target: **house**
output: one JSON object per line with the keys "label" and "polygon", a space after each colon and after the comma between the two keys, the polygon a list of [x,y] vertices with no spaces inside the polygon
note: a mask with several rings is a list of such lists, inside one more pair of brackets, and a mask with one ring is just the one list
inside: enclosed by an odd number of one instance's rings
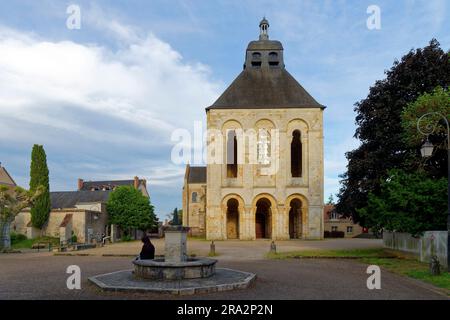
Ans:
{"label": "house", "polygon": [[48,221],[41,230],[32,227],[31,220],[31,214],[29,209],[22,211],[16,218],[11,227],[13,231],[21,234],[25,234],[28,238],[34,238],[41,235],[44,236],[59,237],[61,241],[68,241],[74,234],[80,243],[89,243],[95,240],[101,242],[102,234],[106,235],[109,234],[108,218],[106,210],[106,203],[108,199],[110,191],[67,191],[65,192],[50,192],[51,208]]}
{"label": "house", "polygon": [[146,179],[140,179],[139,177],[135,176],[133,180],[118,180],[96,181],[85,181],[82,179],[78,179],[78,191],[93,191],[104,190],[102,191],[112,190],[117,187],[122,186],[132,186],[135,188],[140,190],[144,196],[149,197],[149,194],[147,188],[147,183]]}
{"label": "house", "polygon": [[2,166],[1,161],[0,163],[0,185],[3,186],[12,187],[16,187],[17,185],[6,169],[6,168]]}
{"label": "house", "polygon": [[[118,228],[109,224],[106,206],[110,193],[117,187],[127,185],[132,186],[140,190],[146,197],[150,197],[146,187],[146,180],[136,177],[131,180],[85,181],[78,179],[78,191],[50,192],[51,204],[51,210],[48,221],[40,231],[32,227],[30,210],[25,210],[17,216],[11,227],[14,232],[25,234],[29,238],[34,238],[41,235],[55,237],[59,237],[61,241],[68,241],[74,234],[80,243],[90,243],[94,241],[100,242],[103,235],[111,235],[112,240],[120,238],[121,232]],[[142,234],[138,231],[134,229],[133,234],[135,238],[139,238]]]}
{"label": "house", "polygon": [[335,209],[334,205],[328,204],[324,206],[324,232],[343,232],[345,238],[355,237],[363,233],[367,233],[367,230],[362,227],[358,224],[354,223],[351,217],[345,217],[337,213],[334,209]]}
{"label": "house", "polygon": [[221,240],[230,239],[251,240],[262,238],[282,240],[289,239],[323,239],[323,112],[325,108],[310,95],[285,68],[284,51],[281,41],[269,40],[269,22],[264,18],[259,24],[260,32],[259,39],[248,44],[245,54],[243,70],[218,99],[206,109],[208,136],[206,167],[186,167],[183,191],[183,225],[190,227],[193,233],[206,236],[209,240]]}

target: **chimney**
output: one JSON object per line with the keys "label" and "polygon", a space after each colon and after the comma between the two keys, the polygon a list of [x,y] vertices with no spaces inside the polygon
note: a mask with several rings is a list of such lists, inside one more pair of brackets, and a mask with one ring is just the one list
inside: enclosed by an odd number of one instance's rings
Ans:
{"label": "chimney", "polygon": [[79,177],[78,182],[78,191],[82,190],[84,182],[82,178],[81,180]]}
{"label": "chimney", "polygon": [[134,188],[137,189],[139,188],[139,179],[136,175],[134,178]]}

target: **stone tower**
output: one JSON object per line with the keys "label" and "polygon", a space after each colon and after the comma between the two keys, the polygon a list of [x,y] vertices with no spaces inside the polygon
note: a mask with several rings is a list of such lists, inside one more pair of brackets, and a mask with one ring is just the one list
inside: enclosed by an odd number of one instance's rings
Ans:
{"label": "stone tower", "polygon": [[259,23],[260,31],[259,40],[249,42],[246,52],[243,70],[213,105],[206,108],[208,133],[207,164],[205,178],[206,192],[204,228],[208,239],[237,239],[250,240],[260,238],[283,239],[297,238],[308,239],[321,239],[323,235],[323,114],[325,107],[320,104],[291,76],[285,68],[283,47],[280,41],[269,40],[269,23],[265,18]]}

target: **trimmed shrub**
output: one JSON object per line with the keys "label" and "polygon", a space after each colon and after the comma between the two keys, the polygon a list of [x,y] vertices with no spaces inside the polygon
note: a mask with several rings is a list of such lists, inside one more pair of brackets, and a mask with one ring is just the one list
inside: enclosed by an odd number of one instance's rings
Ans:
{"label": "trimmed shrub", "polygon": [[331,231],[330,236],[332,238],[343,238],[345,237],[345,233],[342,231]]}
{"label": "trimmed shrub", "polygon": [[27,238],[26,236],[22,234],[12,233],[10,235],[11,242],[18,242],[26,240]]}

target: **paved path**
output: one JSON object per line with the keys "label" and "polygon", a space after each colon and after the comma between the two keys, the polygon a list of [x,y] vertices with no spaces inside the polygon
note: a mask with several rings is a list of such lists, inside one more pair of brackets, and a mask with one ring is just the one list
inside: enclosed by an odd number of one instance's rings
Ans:
{"label": "paved path", "polygon": [[[337,249],[374,248],[382,247],[382,240],[376,239],[361,239],[354,238],[350,239],[334,239],[315,241],[298,240],[280,241],[276,241],[277,249],[278,252],[284,252],[304,250]],[[229,241],[215,241],[216,251],[218,255],[216,258],[221,261],[236,260],[256,260],[263,259],[270,248],[271,240],[243,241]],[[100,255],[137,255],[140,251],[142,244],[137,240],[132,242],[111,244],[104,247],[80,251],[81,254]],[[194,254],[198,256],[207,256],[211,245],[209,241],[202,240],[188,239],[188,250],[189,254]],[[164,255],[164,239],[152,239],[155,246],[157,255]]]}
{"label": "paved path", "polygon": [[[257,280],[251,287],[245,290],[207,294],[193,297],[187,296],[180,298],[205,299],[449,299],[435,291],[431,287],[420,282],[392,274],[386,271],[382,271],[381,290],[367,290],[366,285],[366,266],[355,261],[339,260],[245,260],[221,260],[217,267],[228,267],[257,274]],[[54,256],[49,253],[31,254],[0,254],[0,299],[162,299],[173,299],[179,297],[148,294],[106,293],[86,281],[88,277],[99,274],[132,268],[130,258],[120,257],[82,256]],[[67,290],[66,285],[66,267],[74,264],[80,266],[82,273],[82,290]]]}

